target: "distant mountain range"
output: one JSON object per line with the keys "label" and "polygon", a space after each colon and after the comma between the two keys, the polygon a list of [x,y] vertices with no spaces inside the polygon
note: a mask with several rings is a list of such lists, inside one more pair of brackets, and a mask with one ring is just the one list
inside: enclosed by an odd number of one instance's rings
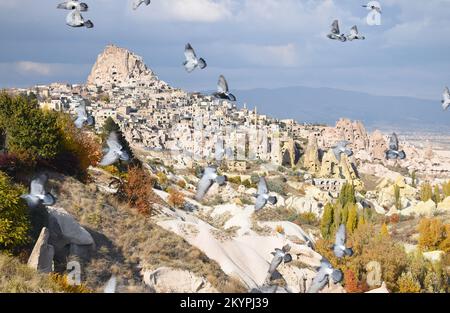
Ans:
{"label": "distant mountain range", "polygon": [[361,120],[369,130],[379,129],[388,131],[393,130],[428,132],[450,132],[450,111],[444,112],[439,100],[435,101],[406,97],[384,96],[378,96],[365,93],[327,88],[295,87],[288,87],[275,89],[257,89],[233,91],[238,99],[240,108],[246,102],[249,109],[253,109],[256,104],[259,113],[282,119],[294,119],[301,123],[322,123],[330,125],[334,125],[339,118],[344,117],[355,120]]}

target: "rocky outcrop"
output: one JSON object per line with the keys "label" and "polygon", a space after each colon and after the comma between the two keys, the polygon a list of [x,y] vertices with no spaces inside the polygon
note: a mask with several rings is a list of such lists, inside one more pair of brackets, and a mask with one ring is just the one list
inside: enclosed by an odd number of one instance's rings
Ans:
{"label": "rocky outcrop", "polygon": [[364,150],[368,148],[369,144],[369,140],[368,135],[362,122],[360,121],[352,121],[348,119],[340,119],[336,124],[336,129],[340,137],[341,138],[348,141],[352,143],[353,149],[358,150]]}
{"label": "rocky outcrop", "polygon": [[219,292],[205,279],[197,276],[190,271],[165,267],[161,267],[153,271],[143,271],[142,274],[144,283],[156,292],[159,293],[215,293]]}
{"label": "rocky outcrop", "polygon": [[384,281],[381,286],[379,288],[373,289],[365,293],[389,293],[389,290],[388,290],[386,285]]}
{"label": "rocky outcrop", "polygon": [[304,156],[304,167],[310,172],[315,173],[319,172],[320,168],[319,151],[317,140],[317,138],[312,134],[309,138],[307,147],[306,148]]}
{"label": "rocky outcrop", "polygon": [[37,241],[28,260],[28,266],[40,272],[45,273],[49,273],[53,271],[53,267],[54,247],[48,243],[50,235],[49,231],[46,227],[42,228],[42,229]]}
{"label": "rocky outcrop", "polygon": [[373,159],[384,160],[385,158],[385,152],[387,149],[387,142],[385,136],[378,130],[376,130],[370,137],[370,142],[369,151]]}
{"label": "rocky outcrop", "polygon": [[114,45],[108,45],[103,52],[99,55],[95,64],[92,69],[87,81],[87,86],[101,86],[103,90],[107,90],[111,89],[115,86],[121,87],[140,86],[153,87],[157,84],[161,84],[167,87],[167,85],[159,80],[151,70],[147,68],[141,57],[134,54],[126,49],[121,48]]}
{"label": "rocky outcrop", "polygon": [[322,161],[321,169],[319,173],[319,177],[325,178],[340,179],[344,179],[350,182],[352,182],[356,189],[357,190],[361,190],[363,187],[363,183],[359,178],[354,165],[350,161],[346,154],[341,154],[340,162],[337,160],[335,155],[331,149],[324,154]]}

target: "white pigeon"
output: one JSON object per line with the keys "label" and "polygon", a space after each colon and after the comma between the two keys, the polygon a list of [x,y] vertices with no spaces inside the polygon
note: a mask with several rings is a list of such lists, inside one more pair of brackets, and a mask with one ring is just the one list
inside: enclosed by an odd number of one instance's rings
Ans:
{"label": "white pigeon", "polygon": [[344,224],[341,224],[336,234],[335,241],[335,242],[332,247],[334,253],[336,257],[341,258],[345,256],[351,256],[353,255],[353,251],[351,248],[347,248],[345,245],[346,239],[346,229]]}
{"label": "white pigeon", "polygon": [[448,87],[446,87],[443,94],[442,106],[444,110],[447,110],[450,105],[450,92]]}
{"label": "white pigeon", "polygon": [[76,127],[80,129],[82,128],[84,124],[88,124],[86,125],[91,126],[94,124],[94,120],[92,116],[87,113],[84,101],[76,108],[77,118],[74,123]]}
{"label": "white pigeon", "polygon": [[340,40],[341,42],[345,42],[347,39],[345,35],[340,33],[339,23],[338,20],[334,20],[331,26],[331,33],[330,33],[326,36],[330,39],[335,40]]}
{"label": "white pigeon", "polygon": [[348,34],[347,36],[347,40],[351,41],[356,40],[365,40],[365,36],[360,35],[358,29],[356,25],[355,25],[351,28],[349,36]]}
{"label": "white pigeon", "polygon": [[350,157],[351,155],[352,157],[353,153],[351,149],[347,148],[347,147],[350,143],[347,141],[339,141],[333,148],[332,146],[332,150],[337,160],[340,161],[340,155],[343,153]]}
{"label": "white pigeon", "polygon": [[215,183],[219,184],[220,185],[224,185],[227,179],[226,176],[221,176],[217,175],[217,169],[213,167],[207,167],[204,171],[203,175],[198,184],[197,188],[197,192],[195,198],[197,201],[201,201],[208,191],[211,186]]}
{"label": "white pigeon", "polygon": [[190,73],[196,69],[198,66],[201,70],[207,67],[206,61],[202,58],[197,58],[196,54],[190,43],[187,43],[185,47],[185,52],[184,52],[186,60],[183,64],[187,72]]}
{"label": "white pigeon", "polygon": [[268,188],[267,183],[264,177],[260,177],[260,181],[259,179],[257,194],[254,196],[258,199],[256,199],[255,207],[255,211],[258,211],[265,207],[266,203],[268,202],[274,205],[277,203],[277,198],[273,196],[269,196],[269,192]]}
{"label": "white pigeon", "polygon": [[139,6],[141,6],[143,3],[148,6],[151,2],[151,0],[134,0],[133,5],[133,10],[137,10]]}
{"label": "white pigeon", "polygon": [[68,0],[68,1],[58,4],[57,8],[59,9],[72,10],[77,10],[81,12],[85,12],[88,11],[88,5],[85,3],[80,2],[76,0]]}
{"label": "white pigeon", "polygon": [[271,278],[276,270],[280,264],[284,261],[284,263],[288,263],[292,261],[292,256],[287,252],[289,252],[291,248],[289,245],[285,245],[282,249],[275,248],[275,252],[270,252],[273,256],[268,272],[270,276],[268,277]]}
{"label": "white pigeon", "polygon": [[311,285],[306,293],[317,293],[324,288],[329,281],[330,277],[332,278],[335,283],[342,281],[343,275],[341,271],[334,269],[327,259],[322,258],[321,262],[321,266],[318,268],[318,272],[313,280]]}
{"label": "white pigeon", "polygon": [[222,75],[220,75],[217,86],[217,92],[213,94],[216,98],[221,99],[232,101],[236,101],[236,97],[232,94],[229,91],[228,84],[224,76]]}
{"label": "white pigeon", "polygon": [[45,191],[45,185],[48,179],[48,174],[41,174],[31,181],[30,192],[31,193],[24,195],[20,197],[25,200],[30,208],[34,208],[41,204],[46,205],[46,206],[55,204],[56,201],[54,196],[52,194]]}
{"label": "white pigeon", "polygon": [[122,145],[119,143],[117,135],[115,132],[111,132],[107,141],[108,148],[106,149],[106,153],[103,158],[99,164],[101,166],[108,166],[113,164],[119,161],[120,160],[124,161],[128,161],[130,157],[129,157],[128,153],[124,150],[123,149]]}
{"label": "white pigeon", "polygon": [[382,13],[380,5],[377,1],[371,1],[367,4],[361,6],[363,7],[370,11],[373,10],[374,10],[381,14]]}
{"label": "white pigeon", "polygon": [[75,27],[80,27],[93,28],[94,24],[89,20],[85,20],[81,14],[79,10],[75,9],[76,10],[72,10],[67,16],[66,19],[66,23],[68,26]]}

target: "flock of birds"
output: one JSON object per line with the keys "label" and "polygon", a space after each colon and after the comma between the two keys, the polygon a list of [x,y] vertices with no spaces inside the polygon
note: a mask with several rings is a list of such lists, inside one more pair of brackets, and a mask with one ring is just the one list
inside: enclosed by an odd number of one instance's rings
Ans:
{"label": "flock of birds", "polygon": [[[224,141],[218,138],[214,153],[216,164],[208,166],[204,169],[201,178],[198,183],[195,199],[200,202],[214,184],[225,185],[228,177],[218,174],[218,168],[224,157],[232,157],[233,151],[229,148],[224,148]],[[48,180],[48,174],[39,174],[31,183],[29,194],[21,196],[27,203],[30,208],[35,208],[41,205],[50,206],[56,204],[56,197],[45,190],[45,186]],[[103,157],[99,164],[101,166],[108,166],[122,161],[127,162],[131,159],[120,142],[116,133],[111,131],[106,142],[107,146],[103,151]],[[74,0],[69,0],[58,5],[57,8],[71,11],[66,18],[67,25],[74,27],[94,28],[94,24],[89,20],[85,20],[80,12],[88,12],[88,4]],[[342,281],[343,275],[341,271],[333,268],[327,258],[322,258],[320,267],[308,291],[312,293],[320,291],[331,279],[336,283]],[[277,204],[277,197],[271,195],[265,178],[260,176],[256,195],[255,211],[261,210],[269,203],[273,205]],[[197,69],[204,69],[208,66],[204,58],[198,58],[192,46],[188,43],[185,47],[185,61],[183,65],[186,71],[190,73]],[[357,40],[364,40],[365,36],[360,35],[355,24],[348,35],[342,34],[339,27],[339,20],[332,22],[331,31],[326,37],[343,42]],[[345,225],[340,225],[336,234],[335,243],[331,248],[337,258],[353,255],[353,251],[345,246],[346,238]],[[271,278],[281,263],[288,263],[292,261],[292,257],[289,253],[291,247],[287,245],[272,252],[273,257],[268,272]],[[92,116],[87,112],[85,102],[81,101],[76,108],[77,117],[74,122],[75,126],[81,129],[86,125],[91,127],[95,122]],[[406,159],[405,151],[399,149],[399,143],[397,135],[393,133],[390,137],[388,150],[385,152],[387,160]],[[217,99],[221,100],[236,101],[236,97],[229,91],[228,83],[222,74],[217,82],[217,91],[212,95]],[[342,153],[350,157],[353,153],[347,141],[341,141],[331,148],[336,157],[339,161]],[[442,107],[446,111],[450,105],[450,92],[447,86],[443,93]],[[116,280],[114,275],[105,287],[105,292],[115,292]],[[134,0],[132,9],[137,10],[143,4],[148,5],[152,2],[149,0]],[[381,13],[381,9],[375,6],[362,5],[367,8]]]}

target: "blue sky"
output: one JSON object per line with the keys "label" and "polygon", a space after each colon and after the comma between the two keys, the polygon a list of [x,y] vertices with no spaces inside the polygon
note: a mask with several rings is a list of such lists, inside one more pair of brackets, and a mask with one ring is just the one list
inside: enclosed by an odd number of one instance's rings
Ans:
{"label": "blue sky", "polygon": [[[365,0],[153,0],[150,6],[133,11],[129,0],[86,0],[91,10],[83,15],[95,23],[94,29],[73,29],[65,25],[66,11],[56,9],[56,5],[63,0],[0,0],[0,87],[26,86],[57,81],[76,83],[85,82],[93,63],[106,44],[111,43],[130,49],[143,57],[148,66],[154,70],[160,78],[174,86],[194,91],[214,89],[219,74],[226,75],[231,89],[270,88],[293,86],[329,87],[349,90],[356,90],[379,95],[399,95],[438,100],[445,86],[450,84],[450,17],[450,0],[380,0],[383,10],[381,26],[368,26],[365,19],[368,11],[361,7]],[[342,43],[325,38],[331,23],[336,18],[340,20],[341,31],[347,33],[355,23],[367,40]],[[182,68],[184,44],[191,42],[199,55],[207,60],[209,68],[189,75]]]}

